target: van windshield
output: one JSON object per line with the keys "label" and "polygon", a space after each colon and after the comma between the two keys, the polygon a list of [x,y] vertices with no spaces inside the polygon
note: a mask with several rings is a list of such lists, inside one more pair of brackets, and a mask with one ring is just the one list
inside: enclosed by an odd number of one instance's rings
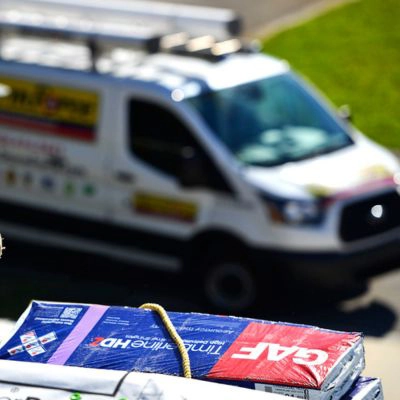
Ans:
{"label": "van windshield", "polygon": [[310,93],[295,77],[289,74],[284,74],[217,91],[207,92],[187,100],[201,115],[210,128],[235,156],[240,161],[245,164],[263,166],[276,166],[287,162],[300,160],[336,150],[352,144],[352,140],[345,130],[327,110]]}

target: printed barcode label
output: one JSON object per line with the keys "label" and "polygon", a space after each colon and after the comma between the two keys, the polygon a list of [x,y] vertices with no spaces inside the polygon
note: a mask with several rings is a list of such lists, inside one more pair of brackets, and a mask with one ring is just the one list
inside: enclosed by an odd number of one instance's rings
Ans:
{"label": "printed barcode label", "polygon": [[308,400],[309,398],[309,391],[306,389],[302,388],[285,386],[271,385],[256,383],[255,385],[255,389],[258,390],[270,393],[273,393],[283,395],[289,397]]}
{"label": "printed barcode label", "polygon": [[76,319],[79,314],[82,310],[82,308],[78,307],[66,307],[62,313],[60,317],[61,318]]}

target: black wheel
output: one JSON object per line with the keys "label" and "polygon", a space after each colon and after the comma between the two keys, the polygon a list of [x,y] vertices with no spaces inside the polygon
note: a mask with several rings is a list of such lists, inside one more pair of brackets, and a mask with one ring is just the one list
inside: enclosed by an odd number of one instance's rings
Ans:
{"label": "black wheel", "polygon": [[213,261],[209,262],[203,276],[203,288],[205,297],[210,305],[216,310],[226,312],[239,313],[251,309],[255,303],[257,296],[257,284],[255,276],[250,268],[240,258],[234,259],[229,259],[217,258]]}

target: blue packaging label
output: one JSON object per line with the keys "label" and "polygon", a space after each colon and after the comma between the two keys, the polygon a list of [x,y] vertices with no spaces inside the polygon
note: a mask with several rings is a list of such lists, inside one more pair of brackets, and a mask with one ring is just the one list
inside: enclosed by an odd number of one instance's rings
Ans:
{"label": "blue packaging label", "polygon": [[[168,315],[177,332],[181,336],[190,358],[192,377],[203,379],[237,382],[266,382],[279,385],[290,385],[295,382],[295,386],[319,389],[330,372],[346,352],[351,351],[361,340],[361,334],[331,331],[308,326],[215,315],[170,312]],[[152,311],[138,308],[92,305],[34,302],[19,322],[19,328],[0,350],[0,358],[51,364],[115,370],[149,372],[173,375],[183,375],[181,355],[158,314]]]}
{"label": "blue packaging label", "polygon": [[[155,372],[182,375],[181,358],[177,348],[157,314],[148,310],[119,307],[65,305],[33,302],[29,314],[16,333],[0,351],[0,358],[21,361],[33,361],[37,362],[131,371]],[[184,340],[185,346],[190,356],[193,372],[198,376],[205,376],[231,344],[248,324],[247,320],[218,316],[211,316],[203,314],[187,314],[170,312],[169,316],[176,330]]]}

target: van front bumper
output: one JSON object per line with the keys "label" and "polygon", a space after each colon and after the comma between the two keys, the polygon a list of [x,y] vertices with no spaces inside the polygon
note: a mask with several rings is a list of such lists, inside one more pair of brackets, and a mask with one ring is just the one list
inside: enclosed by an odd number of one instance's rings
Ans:
{"label": "van front bumper", "polygon": [[257,249],[252,251],[253,255],[253,263],[257,272],[262,276],[267,276],[271,270],[271,266],[283,279],[312,284],[316,284],[321,288],[334,288],[338,285],[342,286],[348,284],[367,279],[372,276],[383,272],[391,268],[400,266],[400,235],[388,242],[364,249],[350,252],[308,252],[270,251]]}

